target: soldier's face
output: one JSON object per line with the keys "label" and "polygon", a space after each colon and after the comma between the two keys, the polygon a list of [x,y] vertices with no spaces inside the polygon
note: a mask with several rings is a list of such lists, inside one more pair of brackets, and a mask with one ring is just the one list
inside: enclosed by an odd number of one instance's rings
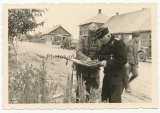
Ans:
{"label": "soldier's face", "polygon": [[98,39],[101,41],[102,45],[104,45],[108,43],[111,37],[111,36],[112,35],[108,34],[103,37],[104,38]]}
{"label": "soldier's face", "polygon": [[139,41],[139,37],[134,37],[135,42],[137,43]]}

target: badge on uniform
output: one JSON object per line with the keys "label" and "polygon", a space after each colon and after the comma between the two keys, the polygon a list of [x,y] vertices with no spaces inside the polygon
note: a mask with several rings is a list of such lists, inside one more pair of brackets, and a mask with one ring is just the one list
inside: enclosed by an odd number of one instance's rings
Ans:
{"label": "badge on uniform", "polygon": [[113,59],[113,55],[111,54],[110,56],[112,57],[109,59]]}

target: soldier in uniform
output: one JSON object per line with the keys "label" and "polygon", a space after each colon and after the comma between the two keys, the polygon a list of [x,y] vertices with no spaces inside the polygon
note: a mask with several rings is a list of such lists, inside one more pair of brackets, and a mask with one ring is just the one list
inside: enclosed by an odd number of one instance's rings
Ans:
{"label": "soldier in uniform", "polygon": [[[138,39],[140,35],[140,33],[138,32],[134,32],[133,34],[132,32],[132,36],[131,40],[128,40],[130,41],[126,43],[127,51],[127,61],[126,68],[127,66],[126,74],[126,78],[125,83],[126,83],[125,87],[125,91],[129,93],[131,93],[131,90],[129,86],[129,83],[133,80],[138,76],[138,44],[139,46],[138,41],[139,43]],[[132,75],[130,79],[129,78],[129,74],[132,73]]]}
{"label": "soldier in uniform", "polygon": [[[77,59],[84,61],[88,61],[93,60],[94,57],[92,56],[98,55],[101,48],[101,44],[99,40],[95,40],[94,34],[95,32],[98,28],[96,24],[91,24],[89,27],[88,32],[88,36],[84,37],[80,37],[79,42],[77,48],[76,55]],[[99,69],[88,68],[81,65],[78,65],[77,63],[76,68],[77,72],[77,76],[81,76],[82,75],[83,80],[87,82],[85,82],[86,88],[86,90],[89,94],[90,92],[90,88],[93,87],[91,88],[96,89],[98,88],[100,83],[99,79],[100,69],[98,68]],[[77,96],[79,96],[79,92],[77,92]]]}
{"label": "soldier in uniform", "polygon": [[101,96],[102,102],[108,102],[109,100],[109,103],[121,103],[121,95],[125,85],[124,82],[126,72],[126,68],[125,65],[127,62],[127,58],[126,47],[124,43],[121,39],[117,38],[113,35],[108,34],[104,36],[102,34],[108,30],[108,28],[99,28],[96,33],[97,39],[99,39],[101,41],[102,45],[100,53],[99,59],[104,68],[104,74],[105,74],[103,79],[102,94]]}
{"label": "soldier in uniform", "polygon": [[65,46],[65,41],[63,39],[62,43],[62,47],[64,50]]}

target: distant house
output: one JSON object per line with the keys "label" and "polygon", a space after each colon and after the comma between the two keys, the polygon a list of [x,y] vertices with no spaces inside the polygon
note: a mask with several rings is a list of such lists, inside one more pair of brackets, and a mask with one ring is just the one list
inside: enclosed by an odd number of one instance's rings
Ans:
{"label": "distant house", "polygon": [[72,36],[69,32],[62,27],[63,26],[57,25],[59,26],[52,26],[54,27],[41,34],[42,39],[44,39],[46,44],[54,44],[67,40],[67,39],[70,40]]}
{"label": "distant house", "polygon": [[38,31],[37,35],[36,33],[37,38],[41,38],[41,36],[42,32]]}
{"label": "distant house", "polygon": [[104,27],[108,27],[110,33],[111,33],[122,39],[125,43],[126,42],[129,40],[129,35],[133,32],[137,31],[141,32],[139,43],[140,44],[139,47],[141,46],[145,46],[145,47],[149,45],[149,41],[151,37],[151,9],[147,9],[143,8],[142,10],[129,13],[123,14],[119,15],[121,14],[116,13],[116,16],[112,16],[103,26]]}
{"label": "distant house", "polygon": [[101,14],[101,10],[100,8],[98,14],[86,21],[80,25],[79,26],[79,36],[86,35],[88,34],[88,28],[90,24],[95,23],[98,27],[99,28],[105,24],[109,18],[109,17],[102,13]]}

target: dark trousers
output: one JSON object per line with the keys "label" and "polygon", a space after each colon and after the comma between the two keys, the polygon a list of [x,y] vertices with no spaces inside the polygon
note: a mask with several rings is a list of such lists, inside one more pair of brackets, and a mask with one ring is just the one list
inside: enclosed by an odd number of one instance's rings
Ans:
{"label": "dark trousers", "polygon": [[123,93],[124,86],[124,82],[125,74],[123,75],[112,75],[114,76],[110,75],[105,75],[103,80],[102,93],[102,102],[106,101],[107,103],[109,100],[109,103],[120,103],[122,102],[121,97],[122,91]]}

